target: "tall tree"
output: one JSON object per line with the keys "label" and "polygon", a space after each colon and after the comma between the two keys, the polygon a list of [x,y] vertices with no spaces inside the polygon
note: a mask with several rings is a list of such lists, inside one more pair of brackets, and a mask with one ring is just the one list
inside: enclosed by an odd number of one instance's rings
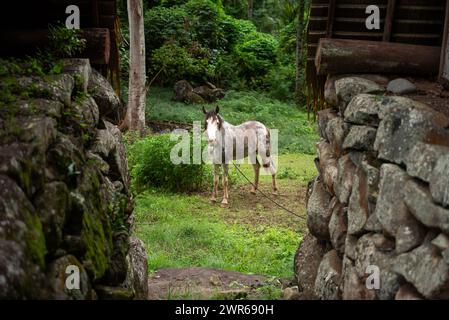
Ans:
{"label": "tall tree", "polygon": [[128,0],[128,11],[130,42],[130,54],[129,77],[129,89],[127,113],[125,118],[126,124],[129,130],[137,132],[142,136],[145,132],[145,112],[146,90],[145,44],[144,31],[143,5],[142,0]]}
{"label": "tall tree", "polygon": [[305,0],[299,0],[298,9],[297,35],[296,38],[296,67],[295,90],[295,98],[298,105],[300,104],[301,100],[301,91],[302,93],[301,86],[302,86],[301,77],[303,70],[303,60],[302,49],[304,41],[303,37],[304,35],[305,17],[304,19],[305,11],[305,5],[306,7]]}
{"label": "tall tree", "polygon": [[251,20],[253,16],[253,2],[255,1],[251,0],[248,0],[247,5],[247,16],[248,20]]}

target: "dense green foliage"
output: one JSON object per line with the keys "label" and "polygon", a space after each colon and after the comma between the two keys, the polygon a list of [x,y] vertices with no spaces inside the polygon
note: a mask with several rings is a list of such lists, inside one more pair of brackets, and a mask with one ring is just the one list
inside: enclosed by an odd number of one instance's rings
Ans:
{"label": "dense green foliage", "polygon": [[[128,147],[128,155],[131,171],[133,186],[138,193],[146,188],[155,187],[175,192],[186,191],[191,191],[200,189],[205,182],[210,182],[211,172],[209,166],[202,164],[175,164],[171,161],[170,154],[173,147],[180,141],[171,141],[170,135],[155,135],[136,141]],[[193,152],[190,152],[190,161],[193,162]]]}
{"label": "dense green foliage", "polygon": [[148,76],[151,80],[157,76],[156,81],[161,85],[171,86],[178,80],[185,79],[199,85],[206,81],[210,81],[226,89],[248,89],[269,92],[278,99],[287,100],[292,99],[294,89],[295,71],[295,53],[294,49],[296,8],[298,0],[264,1],[263,7],[255,4],[254,21],[245,20],[246,1],[194,0],[163,0],[147,2],[145,16],[145,27]]}

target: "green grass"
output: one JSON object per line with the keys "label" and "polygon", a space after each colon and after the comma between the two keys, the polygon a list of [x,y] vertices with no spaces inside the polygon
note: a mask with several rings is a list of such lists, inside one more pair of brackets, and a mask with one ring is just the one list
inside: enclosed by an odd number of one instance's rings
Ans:
{"label": "green grass", "polygon": [[[293,257],[305,229],[305,223],[273,206],[267,211],[268,202],[259,197],[252,202],[248,202],[250,196],[245,179],[236,174],[230,194],[231,207],[223,209],[217,204],[211,204],[208,198],[210,189],[202,193],[186,194],[166,193],[156,189],[146,191],[136,197],[136,235],[144,241],[149,256],[148,260],[150,273],[162,268],[207,267],[280,277],[292,276]],[[292,154],[279,156],[279,168],[288,168],[295,180],[288,178],[279,180],[279,186],[284,196],[277,200],[295,210],[299,214],[304,215],[303,203],[299,203],[294,207],[290,199],[294,199],[300,187],[305,188],[305,183],[317,174],[313,162],[313,156],[307,155]],[[261,175],[261,188],[269,192],[271,176]],[[243,163],[240,168],[252,181],[253,175],[251,166]]]}
{"label": "green grass", "polygon": [[[271,129],[279,129],[279,151],[282,153],[291,153],[295,152],[309,154],[314,154],[314,144],[318,139],[315,123],[307,118],[307,112],[296,107],[295,105],[286,103],[267,97],[264,93],[254,92],[228,91],[225,98],[213,104],[205,105],[208,110],[218,105],[222,114],[226,121],[236,125],[249,120],[256,120],[262,122]],[[172,89],[166,88],[152,87],[147,100],[146,117],[147,120],[171,120],[186,123],[191,123],[194,121],[203,121],[202,105],[190,105],[178,102],[170,101],[173,94]]]}

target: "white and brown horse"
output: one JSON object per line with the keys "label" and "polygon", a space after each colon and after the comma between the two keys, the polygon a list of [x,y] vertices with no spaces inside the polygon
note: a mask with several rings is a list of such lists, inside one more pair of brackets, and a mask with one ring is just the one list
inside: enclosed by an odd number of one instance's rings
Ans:
{"label": "white and brown horse", "polygon": [[255,194],[259,183],[260,164],[256,156],[259,155],[262,161],[262,165],[272,176],[272,180],[273,194],[277,194],[276,175],[276,170],[274,162],[271,155],[270,132],[266,126],[259,122],[255,121],[249,121],[239,125],[235,126],[225,121],[219,113],[218,105],[214,110],[206,111],[203,106],[203,111],[205,115],[205,128],[208,144],[209,155],[214,165],[214,178],[213,191],[211,201],[216,203],[219,180],[220,165],[223,167],[223,175],[222,182],[224,195],[221,204],[223,206],[227,206],[229,197],[228,188],[228,181],[229,161],[245,159],[247,156],[249,161],[253,166],[255,174],[254,186],[252,188],[251,193]]}

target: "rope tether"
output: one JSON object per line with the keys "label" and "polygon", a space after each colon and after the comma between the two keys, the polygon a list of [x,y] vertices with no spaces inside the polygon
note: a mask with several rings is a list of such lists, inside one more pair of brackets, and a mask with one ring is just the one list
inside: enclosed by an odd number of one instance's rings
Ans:
{"label": "rope tether", "polygon": [[305,220],[305,217],[300,216],[294,212],[285,207],[269,197],[263,192],[258,188],[257,189],[253,182],[251,182],[249,178],[245,175],[235,163],[236,162],[232,162],[232,163],[239,173],[258,191],[267,199],[269,200],[276,205],[287,212],[294,215],[299,218]]}

